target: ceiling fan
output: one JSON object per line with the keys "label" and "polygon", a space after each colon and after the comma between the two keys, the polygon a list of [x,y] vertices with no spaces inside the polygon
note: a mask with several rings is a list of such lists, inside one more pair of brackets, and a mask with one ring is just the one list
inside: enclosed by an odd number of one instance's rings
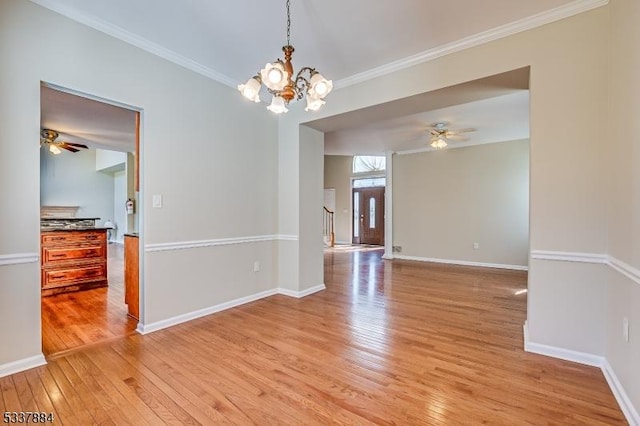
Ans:
{"label": "ceiling fan", "polygon": [[54,154],[59,154],[62,152],[60,148],[73,152],[77,152],[81,149],[88,149],[87,145],[74,143],[63,141],[58,141],[59,133],[56,131],[48,129],[42,129],[40,142],[41,146],[48,145],[49,147],[49,151]]}
{"label": "ceiling fan", "polygon": [[467,128],[455,130],[450,130],[446,127],[450,124],[446,122],[436,122],[427,127],[431,138],[430,145],[436,149],[443,149],[448,145],[447,141],[451,141],[455,140],[460,141],[465,141],[469,139],[459,134],[466,133],[475,131],[475,128]]}

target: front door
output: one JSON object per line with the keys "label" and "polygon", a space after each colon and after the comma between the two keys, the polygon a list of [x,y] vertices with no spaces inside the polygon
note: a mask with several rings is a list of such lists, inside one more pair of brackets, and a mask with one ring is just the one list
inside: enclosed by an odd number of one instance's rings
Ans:
{"label": "front door", "polygon": [[384,245],[384,199],[385,187],[374,187],[370,188],[353,188],[353,230],[352,243],[357,244]]}

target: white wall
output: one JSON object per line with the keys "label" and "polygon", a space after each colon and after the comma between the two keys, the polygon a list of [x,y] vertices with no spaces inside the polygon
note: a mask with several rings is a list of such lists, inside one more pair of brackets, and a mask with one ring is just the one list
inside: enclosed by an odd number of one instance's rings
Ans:
{"label": "white wall", "polygon": [[[640,425],[640,331],[640,118],[640,47],[640,2],[633,0],[612,0],[610,4],[610,24],[611,42],[609,88],[609,118],[604,149],[608,162],[606,171],[608,194],[605,203],[608,207],[608,254],[618,268],[608,268],[606,324],[607,331],[606,356],[635,408],[635,422]],[[622,332],[623,318],[629,319],[629,343],[624,340]]]}
{"label": "white wall", "polygon": [[43,147],[40,156],[40,205],[67,206],[80,206],[75,217],[96,217],[101,219],[95,222],[97,226],[102,226],[106,220],[112,220],[114,207],[114,179],[112,175],[96,171],[96,149],[83,150],[73,153],[64,151],[58,155],[54,155]]}
{"label": "white wall", "polygon": [[[403,155],[394,155],[393,174],[393,245],[402,247],[402,256],[523,267],[528,266],[529,170],[529,140],[514,141]],[[479,249],[472,248],[477,241]]]}
{"label": "white wall", "polygon": [[115,171],[119,171],[124,170],[126,161],[127,154],[124,152],[112,151],[108,150],[96,149],[96,160],[95,169],[98,171],[110,172]]}
{"label": "white wall", "polygon": [[351,235],[351,180],[353,165],[353,156],[328,155],[324,157],[324,188],[335,188],[336,192],[336,205],[334,217],[335,237],[337,242],[350,244],[352,240]]}
{"label": "white wall", "polygon": [[114,189],[113,198],[114,202],[113,221],[116,226],[115,234],[112,238],[113,240],[122,244],[124,243],[124,235],[127,231],[127,218],[125,206],[127,198],[127,180],[126,171],[114,172]]}
{"label": "white wall", "polygon": [[[232,89],[68,19],[25,0],[0,0],[0,126],[3,130],[0,152],[12,154],[0,156],[0,257],[0,323],[14,326],[0,328],[0,366],[41,355],[40,317],[39,248],[40,166],[39,162],[40,82],[44,81],[142,109],[142,190],[139,207],[145,211],[141,242],[145,248],[143,263],[143,301],[142,323],[150,324],[275,287],[276,246],[272,241],[190,248],[185,242],[277,234],[277,123],[266,110],[244,100]],[[151,208],[151,194],[163,194],[164,206],[160,209]],[[262,270],[254,274],[252,269],[254,260],[261,260]],[[163,251],[158,251],[158,244],[168,244]]]}
{"label": "white wall", "polygon": [[[580,253],[605,253],[607,245],[606,206],[602,162],[606,150],[602,141],[607,132],[609,10],[606,6],[594,10],[458,52],[334,91],[328,98],[325,107],[316,114],[306,114],[300,106],[292,108],[286,117],[280,118],[279,147],[291,153],[307,142],[296,130],[304,122],[338,114],[500,73],[530,65],[530,247],[533,252]],[[593,316],[603,316],[607,305],[602,297],[604,282],[582,279],[593,265],[577,262],[536,260],[530,262],[528,317],[529,339],[540,344],[579,351],[588,348],[595,355],[605,355],[605,332],[603,327],[591,328]],[[314,190],[314,182],[280,182],[280,211],[306,221],[299,213],[299,197],[307,191]],[[296,155],[280,155],[280,175],[295,178],[300,162]],[[300,243],[298,265],[279,265],[292,270],[310,262],[307,257],[315,253],[315,246]],[[545,279],[555,269],[561,271],[553,281]],[[323,264],[321,256],[314,261]],[[280,221],[283,228],[289,225]]]}

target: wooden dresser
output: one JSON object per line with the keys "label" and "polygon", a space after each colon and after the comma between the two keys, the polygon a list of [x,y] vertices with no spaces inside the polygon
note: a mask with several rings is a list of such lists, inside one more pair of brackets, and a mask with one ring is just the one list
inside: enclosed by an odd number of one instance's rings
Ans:
{"label": "wooden dresser", "polygon": [[108,286],[107,273],[107,234],[106,229],[66,229],[64,230],[53,230],[41,232],[41,283],[43,296],[98,287]]}

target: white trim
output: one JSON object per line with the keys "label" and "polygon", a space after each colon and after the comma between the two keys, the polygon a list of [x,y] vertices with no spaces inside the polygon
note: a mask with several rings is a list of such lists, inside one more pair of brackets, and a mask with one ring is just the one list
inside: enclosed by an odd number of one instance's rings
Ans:
{"label": "white trim", "polygon": [[631,426],[640,426],[640,416],[618,379],[612,367],[605,358],[601,368],[608,384],[627,420]]}
{"label": "white trim", "polygon": [[384,247],[385,251],[382,257],[384,259],[393,259],[393,157],[394,151],[386,151],[385,154],[386,161],[385,174],[385,200],[384,223]]}
{"label": "white trim", "polygon": [[640,270],[614,257],[609,256],[608,261],[608,265],[615,270],[624,275],[628,278],[637,283],[640,284]]}
{"label": "white trim", "polygon": [[29,263],[34,263],[39,262],[39,255],[36,253],[19,253],[17,254],[0,255],[0,266],[9,265]]}
{"label": "white trim", "polygon": [[604,357],[582,352],[575,351],[543,344],[532,342],[529,340],[528,325],[526,321],[523,327],[524,335],[524,350],[527,352],[543,355],[592,366],[601,367],[604,362]]}
{"label": "white trim", "polygon": [[136,330],[139,334],[146,334],[199,318],[208,315],[258,300],[267,297],[274,295],[278,293],[278,289],[274,289],[264,291],[251,295],[226,302],[206,308],[190,312],[152,323],[146,325],[140,322]]}
{"label": "white trim", "polygon": [[230,238],[190,241],[176,242],[166,243],[146,244],[144,248],[145,252],[152,252],[176,250],[197,248],[250,243],[269,241],[297,241],[299,236],[291,235],[263,235],[261,236],[238,237]]}
{"label": "white trim", "polygon": [[640,284],[640,269],[634,267],[612,256],[604,254],[567,252],[556,251],[533,250],[531,253],[531,259],[576,262],[598,264],[605,264],[617,271],[636,283]]}
{"label": "white trim", "polygon": [[[610,0],[575,0],[570,3],[452,42],[419,53],[333,82],[336,89],[346,87],[417,65],[456,52],[483,44],[579,14],[608,4]],[[235,89],[238,82],[231,78],[202,64],[99,18],[79,12],[73,8],[62,5],[53,0],[31,0],[32,2],[113,37],[202,75]]]}
{"label": "white trim", "polygon": [[396,259],[417,261],[438,263],[458,265],[494,268],[516,270],[527,271],[529,267],[522,265],[516,265],[502,264],[456,260],[445,259],[429,258],[413,256],[395,254],[392,256]]}
{"label": "white trim", "polygon": [[33,368],[47,364],[45,357],[41,354],[35,356],[4,364],[0,365],[0,377],[4,377],[13,374],[17,373]]}
{"label": "white trim", "polygon": [[575,262],[599,264],[608,264],[608,256],[603,254],[570,252],[554,251],[532,250],[531,253],[531,258],[539,260],[547,260],[562,261]]}
{"label": "white trim", "polygon": [[301,291],[296,291],[280,288],[267,290],[251,295],[243,297],[209,307],[176,316],[170,318],[145,325],[139,321],[136,331],[140,334],[147,334],[186,322],[225,310],[252,302],[278,294],[280,294],[291,297],[300,298],[307,296],[325,289],[325,284],[321,284]]}
{"label": "white trim", "polygon": [[127,43],[204,76],[235,89],[238,82],[231,78],[223,74],[182,55],[106,21],[102,19],[82,13],[73,8],[65,6],[53,0],[30,0],[43,7],[53,11],[75,21]]}
{"label": "white trim", "polygon": [[301,291],[296,291],[288,289],[282,288],[277,289],[278,294],[296,298],[301,298],[315,293],[326,289],[325,284],[321,284]]}
{"label": "white trim", "polygon": [[436,47],[408,57],[333,82],[335,88],[342,88],[357,84],[439,58],[446,55],[477,46],[502,38],[570,17],[608,4],[610,0],[574,0],[574,1],[556,8],[485,31],[459,40]]}
{"label": "white trim", "polygon": [[587,365],[599,367],[602,371],[605,378],[609,386],[625,417],[631,426],[640,426],[640,416],[616,375],[614,370],[605,357],[595,355],[542,344],[534,343],[529,340],[528,325],[526,320],[523,326],[524,342],[524,351],[552,357]]}

